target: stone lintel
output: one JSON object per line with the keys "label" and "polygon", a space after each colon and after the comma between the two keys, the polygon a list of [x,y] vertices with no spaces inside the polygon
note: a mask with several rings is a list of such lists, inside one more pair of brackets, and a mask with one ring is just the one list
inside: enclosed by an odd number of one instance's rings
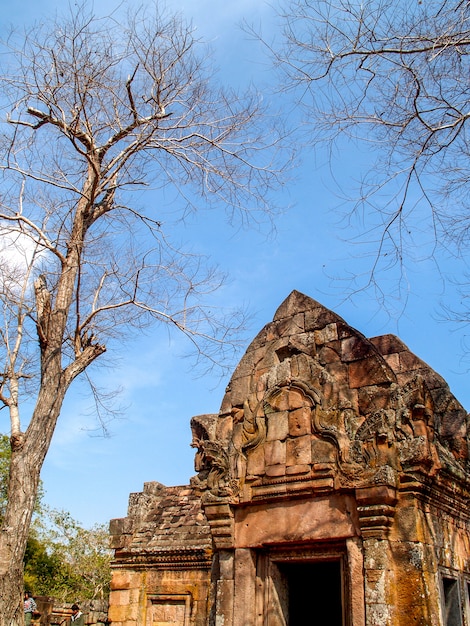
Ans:
{"label": "stone lintel", "polygon": [[283,500],[278,502],[254,504],[235,508],[235,525],[236,547],[259,547],[271,544],[285,543],[287,538],[292,542],[303,542],[342,539],[358,535],[358,530],[354,502],[350,495],[320,495],[314,498],[310,497],[292,499],[289,503]]}

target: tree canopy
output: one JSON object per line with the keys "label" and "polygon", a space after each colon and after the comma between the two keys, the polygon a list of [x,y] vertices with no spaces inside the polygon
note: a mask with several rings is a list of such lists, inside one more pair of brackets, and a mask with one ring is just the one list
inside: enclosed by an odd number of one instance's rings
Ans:
{"label": "tree canopy", "polygon": [[66,511],[53,510],[46,508],[32,527],[25,554],[25,588],[33,590],[36,595],[53,596],[58,602],[73,602],[78,599],[82,600],[107,599],[109,594],[109,587],[111,576],[110,564],[112,555],[109,545],[109,532],[105,525],[95,525],[89,529],[85,528]]}

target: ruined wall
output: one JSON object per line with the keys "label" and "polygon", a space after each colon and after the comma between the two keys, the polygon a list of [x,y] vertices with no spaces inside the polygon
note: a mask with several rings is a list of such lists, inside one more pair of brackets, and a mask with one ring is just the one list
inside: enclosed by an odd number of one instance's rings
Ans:
{"label": "ruined wall", "polygon": [[202,626],[207,624],[210,598],[210,575],[212,564],[212,549],[208,525],[201,508],[200,499],[190,487],[178,487],[166,488],[159,483],[145,483],[144,492],[130,495],[128,517],[111,521],[112,546],[115,550],[116,560],[111,585],[109,619],[113,624],[131,626],[174,624]]}
{"label": "ruined wall", "polygon": [[[41,624],[46,624],[52,626],[70,626],[72,613],[71,607],[73,603],[60,603],[56,602],[51,598],[51,605],[48,611],[42,611],[38,603],[38,610],[42,612],[41,620]],[[100,600],[93,600],[91,601],[85,601],[80,603],[81,610],[84,614],[85,622],[86,626],[109,626],[108,613],[108,602]]]}

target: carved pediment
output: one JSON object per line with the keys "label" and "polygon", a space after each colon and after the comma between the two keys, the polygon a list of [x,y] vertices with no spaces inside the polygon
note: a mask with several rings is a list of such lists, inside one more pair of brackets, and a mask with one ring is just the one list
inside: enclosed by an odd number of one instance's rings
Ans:
{"label": "carved pediment", "polygon": [[229,385],[219,414],[210,433],[199,439],[198,454],[205,460],[198,470],[201,484],[210,496],[235,501],[335,489],[348,489],[380,484],[397,485],[399,473],[419,470],[433,476],[445,464],[448,469],[468,464],[467,433],[468,416],[449,390],[443,379],[409,351],[404,344],[392,336],[369,340],[339,317],[315,301],[294,291],[276,312],[273,322],[264,327],[252,343],[236,369]]}

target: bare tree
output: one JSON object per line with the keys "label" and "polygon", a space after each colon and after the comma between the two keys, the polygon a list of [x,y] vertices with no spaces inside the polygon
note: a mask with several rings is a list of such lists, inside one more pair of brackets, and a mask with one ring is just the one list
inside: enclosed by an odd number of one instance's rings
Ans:
{"label": "bare tree", "polygon": [[362,239],[375,257],[364,285],[377,285],[378,272],[396,267],[403,268],[403,261],[420,246],[422,254],[433,258],[437,248],[444,247],[453,254],[463,254],[467,246],[470,218],[468,194],[470,178],[468,124],[470,116],[469,103],[470,4],[463,0],[412,0],[408,2],[381,0],[358,2],[351,0],[288,0],[282,13],[283,34],[282,43],[269,46],[282,73],[284,89],[296,91],[303,115],[308,122],[308,140],[316,145],[327,145],[331,150],[331,161],[334,167],[337,147],[353,150],[362,144],[372,160],[355,193],[349,190],[349,207],[354,199],[356,210],[353,214],[366,224]]}
{"label": "bare tree", "polygon": [[[22,561],[42,467],[65,396],[72,382],[106,351],[106,342],[122,335],[126,328],[158,321],[184,332],[199,353],[222,361],[234,327],[205,306],[205,296],[219,284],[216,274],[200,259],[172,244],[161,217],[164,207],[142,205],[142,190],[170,187],[179,195],[181,212],[206,204],[227,209],[229,218],[251,219],[269,212],[269,191],[278,184],[280,135],[268,123],[256,94],[245,97],[216,88],[206,52],[180,17],[157,10],[97,19],[82,6],[69,16],[34,28],[21,36],[12,34],[2,48],[1,105],[9,111],[1,128],[0,263],[1,342],[0,401],[11,418],[11,456],[7,504],[0,531],[0,625],[22,625]],[[26,395],[34,407],[28,415],[21,411]],[[149,194],[151,202],[162,202],[163,194]]]}

